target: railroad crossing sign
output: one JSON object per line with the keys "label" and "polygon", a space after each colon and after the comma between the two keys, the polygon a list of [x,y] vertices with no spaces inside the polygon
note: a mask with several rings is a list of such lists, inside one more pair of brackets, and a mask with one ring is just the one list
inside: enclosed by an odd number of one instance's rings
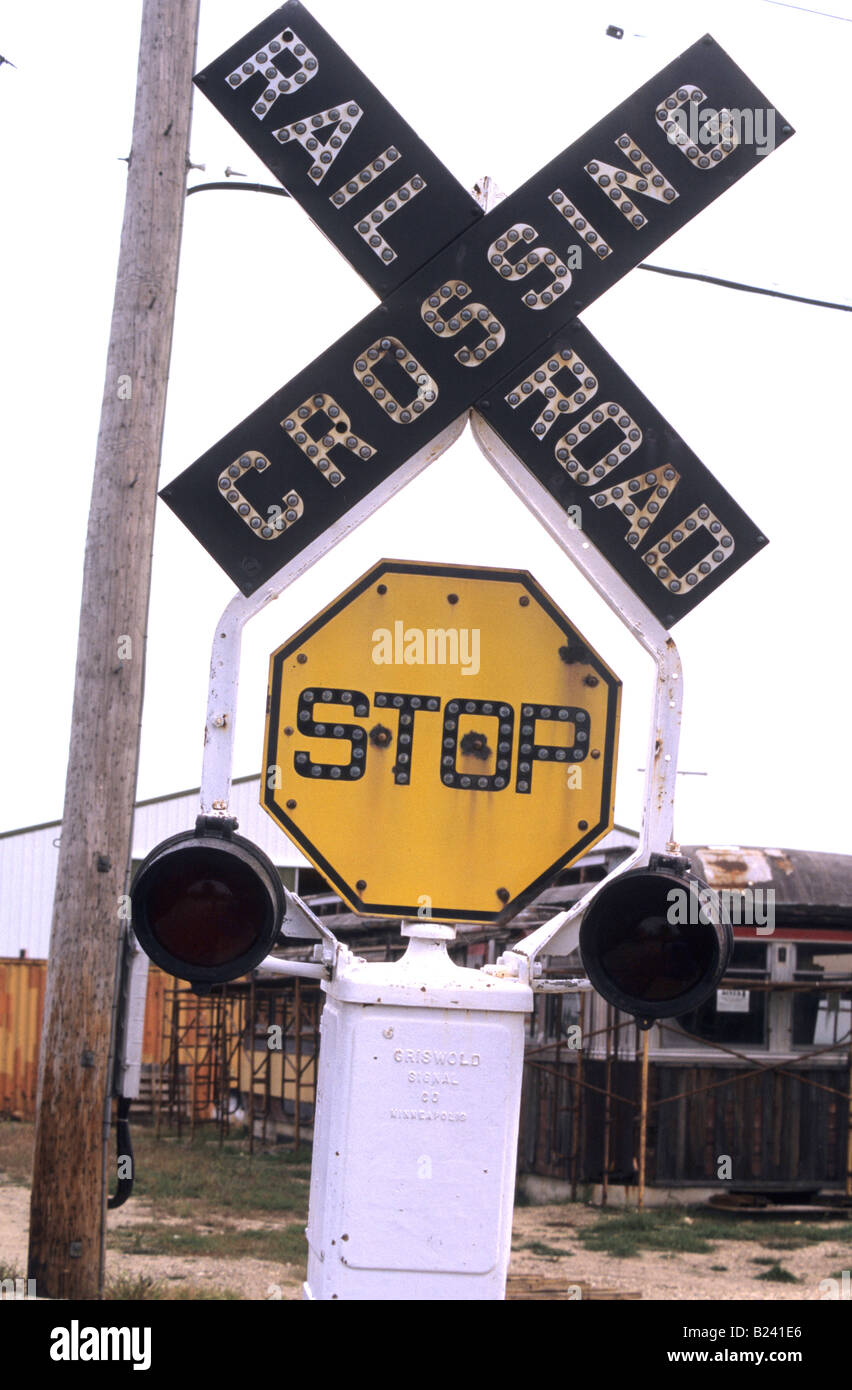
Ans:
{"label": "railroad crossing sign", "polygon": [[670,627],[754,554],[766,539],[576,318],[579,312],[793,133],[792,129],[708,34],[688,49],[486,216],[297,0],[290,0],[195,78],[201,88],[384,301],[165,488],[161,495],[244,592],[253,592],[352,511],[385,501],[397,470],[474,405],[562,506],[581,505],[587,534],[658,618]]}
{"label": "railroad crossing sign", "polygon": [[621,682],[530,575],[524,572],[382,560],[271,656],[262,804],[348,903],[361,914],[485,922],[507,919],[611,828]]}

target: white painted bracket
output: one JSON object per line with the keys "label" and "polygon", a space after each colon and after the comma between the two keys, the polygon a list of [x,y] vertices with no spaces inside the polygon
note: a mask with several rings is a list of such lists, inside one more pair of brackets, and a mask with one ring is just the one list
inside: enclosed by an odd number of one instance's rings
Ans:
{"label": "white painted bracket", "polygon": [[[449,448],[461,435],[468,421],[466,412],[413,456],[403,466],[326,531],[250,597],[238,593],[225,608],[216,626],[212,645],[201,784],[201,813],[208,815],[228,816],[231,787],[242,634],[245,624],[367,518]],[[287,936],[322,940],[320,974],[327,977],[338,961],[342,947],[324,924],[314,915],[297,894],[286,891],[287,907],[281,930]],[[279,971],[268,957],[261,968]],[[282,973],[306,973],[288,970]]]}
{"label": "white painted bracket", "polygon": [[517,970],[537,988],[535,963],[538,953],[567,954],[576,944],[572,928],[604,885],[629,869],[648,862],[652,852],[671,853],[678,849],[673,839],[673,809],[682,708],[682,669],[674,639],[577,526],[570,525],[563,509],[535,479],[481,415],[471,411],[472,432],[481,451],[655,662],[656,676],[653,713],[645,780],[643,817],[639,845],[634,853],[569,909],[558,914],[514,946],[497,964]]}

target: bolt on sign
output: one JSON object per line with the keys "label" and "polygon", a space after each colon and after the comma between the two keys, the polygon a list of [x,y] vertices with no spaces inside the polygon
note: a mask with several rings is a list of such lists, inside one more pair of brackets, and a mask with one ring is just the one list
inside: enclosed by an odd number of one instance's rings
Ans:
{"label": "bolt on sign", "polygon": [[611,828],[621,682],[530,575],[521,571],[382,560],[271,655],[262,805],[354,910],[363,914],[484,922],[505,921]]}
{"label": "bolt on sign", "polygon": [[699,40],[487,215],[297,0],[291,0],[196,76],[200,88],[382,299],[382,303],[161,491],[161,495],[245,594],[251,594],[355,509],[382,504],[394,474],[460,416],[476,406],[540,483],[566,508],[581,503],[593,542],[661,621],[670,627],[765,544],[764,536],[577,320],[577,314],[791,135],[793,130],[709,34]]}

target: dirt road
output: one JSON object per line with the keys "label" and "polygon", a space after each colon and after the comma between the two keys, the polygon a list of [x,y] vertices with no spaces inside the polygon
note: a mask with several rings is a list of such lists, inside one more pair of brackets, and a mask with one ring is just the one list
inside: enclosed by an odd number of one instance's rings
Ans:
{"label": "dirt road", "polygon": [[[837,1235],[828,1227],[825,1241],[774,1255],[796,1282],[774,1283],[759,1279],[772,1262],[772,1255],[758,1242],[728,1239],[717,1242],[710,1254],[647,1251],[627,1259],[585,1249],[579,1238],[581,1232],[601,1219],[598,1211],[576,1204],[516,1208],[511,1273],[552,1277],[568,1275],[573,1282],[624,1291],[640,1291],[644,1300],[814,1300],[823,1297],[820,1281],[851,1265],[847,1223],[838,1224]],[[299,1299],[303,1269],[297,1263],[281,1264],[249,1257],[221,1259],[202,1255],[126,1253],[111,1248],[107,1254],[107,1278],[133,1282],[141,1277],[161,1284],[167,1297],[193,1296],[193,1290],[226,1290],[243,1299]],[[25,1272],[29,1194],[23,1186],[1,1185],[0,1190],[0,1263]],[[108,1214],[109,1231],[145,1226],[152,1220],[153,1210],[134,1200],[128,1206]],[[294,1224],[277,1215],[265,1223],[215,1215],[216,1227],[237,1230],[266,1226],[271,1229]],[[174,1219],[175,1232],[204,1231],[197,1223]],[[676,1219],[689,1223],[692,1219],[687,1215]]]}

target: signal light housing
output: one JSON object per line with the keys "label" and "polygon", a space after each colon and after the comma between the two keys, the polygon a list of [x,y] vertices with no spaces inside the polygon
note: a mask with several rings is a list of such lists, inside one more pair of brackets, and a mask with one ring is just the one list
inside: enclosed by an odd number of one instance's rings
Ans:
{"label": "signal light housing", "polygon": [[585,915],[580,930],[580,953],[591,984],[610,1004],[635,1016],[641,1028],[648,1028],[655,1020],[680,1015],[700,1005],[716,988],[727,967],[733,947],[733,933],[718,896],[692,872],[688,858],[677,856],[652,855],[648,866],[636,868],[613,880],[598,893]]}
{"label": "signal light housing", "polygon": [[286,894],[277,869],[255,844],[233,833],[238,823],[235,819],[198,816],[195,831],[184,831],[160,843],[141,864],[131,886],[132,926],[143,950],[163,971],[188,981],[199,990],[241,977],[265,959],[278,936],[286,908]]}

